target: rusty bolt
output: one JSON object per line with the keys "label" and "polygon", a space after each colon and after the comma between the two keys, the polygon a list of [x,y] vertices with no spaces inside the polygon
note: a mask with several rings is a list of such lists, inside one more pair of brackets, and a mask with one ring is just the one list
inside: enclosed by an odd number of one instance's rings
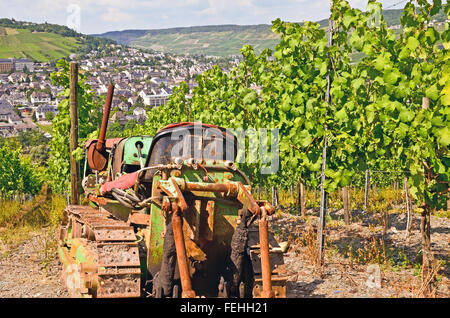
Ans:
{"label": "rusty bolt", "polygon": [[172,176],[176,177],[180,177],[181,175],[181,171],[179,170],[174,170],[171,172]]}

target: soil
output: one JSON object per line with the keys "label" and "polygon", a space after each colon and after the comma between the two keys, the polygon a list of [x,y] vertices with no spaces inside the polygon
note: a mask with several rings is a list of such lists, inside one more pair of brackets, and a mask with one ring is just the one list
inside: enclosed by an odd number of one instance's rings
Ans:
{"label": "soil", "polygon": [[[278,241],[289,241],[289,248],[284,258],[285,263],[281,268],[282,272],[288,276],[287,297],[341,298],[406,297],[421,297],[421,247],[420,216],[415,214],[412,232],[406,239],[406,213],[394,213],[389,215],[388,231],[383,235],[383,228],[376,217],[362,211],[352,211],[353,221],[347,228],[343,222],[343,209],[329,213],[333,221],[328,221],[326,233],[326,245],[324,253],[324,266],[320,272],[315,264],[317,254],[315,237],[318,220],[318,210],[309,209],[305,218],[285,213],[274,216],[270,223]],[[431,246],[435,260],[441,260],[440,265],[436,265],[437,272],[435,285],[436,289],[432,297],[449,298],[450,273],[449,262],[450,219],[431,216]],[[383,245],[386,256],[380,265],[373,264],[376,257],[371,257],[369,251],[374,251],[370,244],[377,239],[379,255],[383,255]],[[353,244],[353,251],[360,249],[361,254],[369,256],[359,263],[355,257],[350,257],[349,250]],[[380,278],[377,285],[376,277]]]}
{"label": "soil", "polygon": [[[287,297],[324,297],[328,298],[351,297],[420,297],[421,280],[420,275],[420,260],[421,238],[419,226],[419,216],[415,215],[414,225],[410,236],[406,238],[405,234],[406,213],[390,213],[387,232],[383,235],[383,227],[379,225],[379,219],[370,214],[359,211],[352,211],[352,224],[347,227],[343,224],[343,210],[331,211],[327,226],[323,268],[319,272],[314,262],[315,235],[318,219],[318,209],[308,209],[306,219],[286,213],[277,213],[269,223],[279,242],[288,240],[289,246],[284,258],[285,263],[280,269],[288,278]],[[56,230],[45,228],[31,233],[26,240],[14,247],[7,246],[0,241],[0,298],[9,297],[40,297],[45,298],[68,297],[67,291],[60,282],[61,267],[56,252]],[[433,217],[431,221],[432,230],[431,243],[435,259],[442,260],[436,279],[436,287],[435,297],[449,298],[449,261],[450,219]],[[349,257],[349,246],[353,246],[354,253],[365,253],[367,259],[359,263],[356,257]],[[382,254],[383,245],[387,256],[382,260],[381,265],[371,265],[376,255]],[[369,254],[374,238],[383,243],[376,246],[378,253]],[[377,277],[381,278],[377,285]]]}
{"label": "soil", "polygon": [[61,266],[57,257],[55,246],[56,239],[55,230],[47,228],[30,233],[28,239],[16,246],[5,246],[0,240],[0,298],[62,298],[68,297],[68,293],[60,282],[60,278]]}

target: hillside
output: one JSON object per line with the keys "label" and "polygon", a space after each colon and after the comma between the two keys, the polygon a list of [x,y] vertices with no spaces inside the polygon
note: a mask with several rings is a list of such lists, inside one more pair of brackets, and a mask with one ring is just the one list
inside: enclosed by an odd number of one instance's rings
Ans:
{"label": "hillside", "polygon": [[[93,35],[99,37],[112,39],[122,44],[140,48],[151,49],[178,54],[185,54],[183,53],[225,56],[239,53],[240,48],[245,44],[250,44],[259,52],[266,48],[272,48],[278,43],[278,36],[271,31],[271,25],[265,24],[258,25],[230,25],[202,26],[178,28],[147,30],[132,30],[116,31]],[[384,10],[383,14],[388,25],[396,25],[400,24],[402,9],[395,9],[393,10]],[[328,19],[317,21],[322,27],[328,26]]]}
{"label": "hillside", "polygon": [[66,57],[73,53],[78,53],[87,52],[103,44],[114,43],[111,39],[98,38],[81,34],[64,26],[46,23],[40,24],[28,22],[18,21],[11,19],[0,19],[0,58],[28,58],[38,62],[43,62],[54,61],[60,58]]}
{"label": "hillside", "polygon": [[65,37],[58,34],[46,32],[41,32],[33,33],[29,30],[24,29],[0,28],[0,58],[8,58],[12,57],[17,58],[28,58],[37,61],[50,61],[67,56],[76,51],[80,45],[76,37]]}
{"label": "hillside", "polygon": [[221,25],[219,26],[204,26],[151,30],[130,30],[110,32],[94,36],[110,38],[122,44],[140,48],[150,49],[178,54],[190,53],[191,54],[201,54],[219,56],[226,56],[239,53],[240,48],[245,44],[250,44],[259,52],[268,47],[273,48],[278,42],[279,37],[271,31],[271,25]]}

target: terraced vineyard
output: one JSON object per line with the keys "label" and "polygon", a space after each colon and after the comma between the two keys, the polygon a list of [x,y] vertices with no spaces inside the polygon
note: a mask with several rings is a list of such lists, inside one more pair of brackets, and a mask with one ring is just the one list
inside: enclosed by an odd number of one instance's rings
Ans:
{"label": "terraced vineyard", "polygon": [[247,43],[253,46],[256,51],[259,52],[268,47],[273,48],[279,41],[279,36],[271,31],[269,26],[252,26],[243,31],[231,29],[222,31],[214,31],[206,32],[193,28],[192,32],[179,32],[175,29],[170,30],[166,33],[151,31],[139,38],[130,41],[129,45],[140,48],[148,48],[173,53],[186,53],[195,54],[200,52],[205,55],[224,56],[235,54],[239,51],[243,43]]}
{"label": "terraced vineyard", "polygon": [[66,37],[58,34],[45,32],[32,32],[29,30],[8,28],[0,27],[0,58],[27,58],[38,61],[50,61],[65,57],[76,51],[80,45],[77,38],[73,37]]}

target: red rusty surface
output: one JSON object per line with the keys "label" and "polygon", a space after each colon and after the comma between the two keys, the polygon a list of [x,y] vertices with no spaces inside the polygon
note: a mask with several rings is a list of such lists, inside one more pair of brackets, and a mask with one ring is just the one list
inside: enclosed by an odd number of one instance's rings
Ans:
{"label": "red rusty surface", "polygon": [[192,289],[192,285],[190,275],[187,257],[183,231],[182,226],[182,219],[179,210],[178,205],[174,202],[172,205],[172,222],[174,238],[176,250],[177,258],[177,262],[179,270],[180,278],[182,289],[182,298],[195,298],[196,294]]}
{"label": "red rusty surface", "polygon": [[110,111],[113,97],[114,87],[111,83],[108,88],[107,99],[106,99],[104,111],[98,140],[91,143],[88,149],[87,156],[88,164],[92,170],[101,171],[105,170],[107,164],[108,158],[108,154],[106,151],[105,140],[108,121]]}
{"label": "red rusty surface", "polygon": [[268,223],[266,217],[265,209],[266,208],[262,207],[262,216],[259,222],[260,251],[261,255],[261,266],[262,274],[263,290],[261,294],[263,298],[272,298],[275,296],[272,289],[271,272],[269,250],[268,227]]}

